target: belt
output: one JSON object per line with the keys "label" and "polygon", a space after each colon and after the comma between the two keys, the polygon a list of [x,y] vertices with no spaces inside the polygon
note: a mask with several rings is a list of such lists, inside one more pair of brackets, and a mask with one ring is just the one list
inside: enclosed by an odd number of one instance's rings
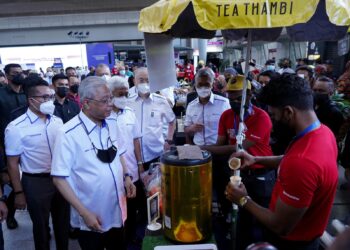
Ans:
{"label": "belt", "polygon": [[260,168],[256,169],[249,169],[245,171],[242,171],[243,176],[244,175],[253,176],[258,175],[262,175],[267,173],[271,171],[272,171],[274,170],[263,168]]}
{"label": "belt", "polygon": [[23,172],[22,175],[32,177],[47,178],[48,178],[52,175],[49,173],[29,173]]}

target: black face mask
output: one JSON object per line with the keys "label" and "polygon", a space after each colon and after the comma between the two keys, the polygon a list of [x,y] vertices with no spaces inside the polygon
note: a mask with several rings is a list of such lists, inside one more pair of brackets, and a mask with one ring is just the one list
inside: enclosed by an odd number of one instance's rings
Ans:
{"label": "black face mask", "polygon": [[321,105],[328,102],[329,100],[329,95],[327,94],[313,93],[314,103],[316,105]]}
{"label": "black face mask", "polygon": [[97,152],[97,156],[99,160],[105,163],[112,163],[116,156],[117,152],[117,148],[113,145],[112,146],[105,150],[97,149],[94,147]]}
{"label": "black face mask", "polygon": [[56,94],[61,98],[67,97],[66,96],[68,92],[68,88],[66,87],[57,87],[57,91]]}
{"label": "black face mask", "polygon": [[14,76],[13,75],[12,82],[13,84],[18,86],[23,85],[23,82],[25,78],[23,74],[18,74]]}
{"label": "black face mask", "polygon": [[73,84],[75,85],[70,86],[70,91],[75,94],[79,93],[78,92],[79,86],[78,84]]}
{"label": "black face mask", "polygon": [[230,105],[232,110],[233,110],[236,115],[239,115],[240,113],[241,103],[233,101],[230,101]]}

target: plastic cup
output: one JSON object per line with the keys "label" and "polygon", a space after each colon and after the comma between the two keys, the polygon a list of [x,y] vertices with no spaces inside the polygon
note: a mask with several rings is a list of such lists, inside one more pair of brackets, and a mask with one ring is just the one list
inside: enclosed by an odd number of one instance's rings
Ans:
{"label": "plastic cup", "polygon": [[229,163],[229,165],[230,169],[234,170],[238,170],[241,166],[241,159],[234,157],[230,159],[228,163]]}
{"label": "plastic cup", "polygon": [[231,176],[230,179],[231,183],[236,187],[238,187],[241,183],[242,178],[239,176]]}

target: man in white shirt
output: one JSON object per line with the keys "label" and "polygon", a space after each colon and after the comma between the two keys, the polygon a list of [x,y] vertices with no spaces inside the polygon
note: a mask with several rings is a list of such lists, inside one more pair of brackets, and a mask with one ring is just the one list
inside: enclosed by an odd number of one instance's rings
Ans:
{"label": "man in white shirt", "polygon": [[123,155],[129,172],[132,176],[133,182],[136,187],[136,197],[132,199],[127,199],[127,212],[128,216],[125,227],[126,231],[126,238],[127,242],[130,247],[136,242],[142,240],[137,238],[136,231],[137,227],[144,230],[144,225],[147,219],[145,206],[146,204],[146,198],[143,185],[139,175],[144,171],[143,166],[140,140],[142,136],[141,133],[140,124],[137,120],[134,111],[127,106],[127,99],[129,86],[127,80],[118,76],[113,76],[108,82],[108,86],[114,97],[113,101],[114,107],[111,116],[106,119],[109,120],[113,120],[117,122],[118,127],[122,132],[118,133],[121,142],[123,140],[123,145],[126,149],[126,153]]}
{"label": "man in white shirt", "polygon": [[[52,115],[54,111],[55,107],[53,103],[54,98],[47,82],[36,76],[32,76],[25,79],[26,94],[29,107],[26,113],[13,121],[8,125],[5,131],[5,146],[10,177],[13,185],[15,197],[15,207],[18,209],[23,209],[27,206],[33,225],[33,231],[35,247],[36,250],[49,250],[49,217],[51,213],[55,236],[57,249],[68,249],[69,215],[69,205],[55,188],[50,175],[53,152],[53,148],[56,138],[57,131],[64,125],[61,119]],[[20,176],[19,165],[21,166],[22,174],[22,181],[20,181]]]}
{"label": "man in white shirt", "polygon": [[51,173],[56,186],[72,207],[71,216],[71,226],[80,229],[78,233],[78,240],[82,250],[125,249],[123,233],[123,227],[126,217],[126,205],[125,188],[128,197],[134,197],[137,192],[132,182],[131,175],[126,168],[123,156],[125,149],[121,148],[117,136],[118,131],[116,122],[111,120],[105,120],[112,112],[112,97],[105,80],[99,77],[92,76],[83,80],[79,88],[79,94],[83,108],[79,114],[67,123],[58,131],[57,140],[55,146]]}
{"label": "man in white shirt", "polygon": [[95,72],[95,76],[101,77],[107,81],[108,80],[111,78],[111,74],[109,66],[106,64],[99,64],[96,68]]}
{"label": "man in white shirt", "polygon": [[195,85],[198,96],[196,99],[189,103],[186,110],[186,116],[184,125],[185,127],[185,131],[190,137],[193,136],[193,143],[197,145],[211,145],[216,144],[218,133],[218,125],[221,114],[226,110],[230,109],[229,99],[215,94],[211,91],[214,81],[214,72],[209,68],[203,68],[198,71],[195,77]]}
{"label": "man in white shirt", "polygon": [[[141,143],[143,162],[143,167],[147,170],[150,164],[150,163],[158,161],[163,151],[169,149],[171,144],[173,143],[173,138],[175,127],[176,117],[165,97],[154,93],[150,93],[150,86],[148,80],[148,72],[146,68],[138,68],[135,73],[135,84],[138,94],[129,97],[128,105],[134,110],[137,118],[141,125],[141,130],[142,136]],[[164,139],[162,132],[163,120],[168,123],[168,130],[167,137]]]}

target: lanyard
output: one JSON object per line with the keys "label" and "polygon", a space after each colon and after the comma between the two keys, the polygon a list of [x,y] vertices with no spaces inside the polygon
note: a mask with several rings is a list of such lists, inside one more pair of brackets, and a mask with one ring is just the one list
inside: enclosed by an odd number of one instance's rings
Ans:
{"label": "lanyard", "polygon": [[292,141],[294,142],[295,141],[301,138],[307,134],[308,133],[320,127],[320,122],[321,121],[317,120],[315,121],[310,125],[294,137]]}

